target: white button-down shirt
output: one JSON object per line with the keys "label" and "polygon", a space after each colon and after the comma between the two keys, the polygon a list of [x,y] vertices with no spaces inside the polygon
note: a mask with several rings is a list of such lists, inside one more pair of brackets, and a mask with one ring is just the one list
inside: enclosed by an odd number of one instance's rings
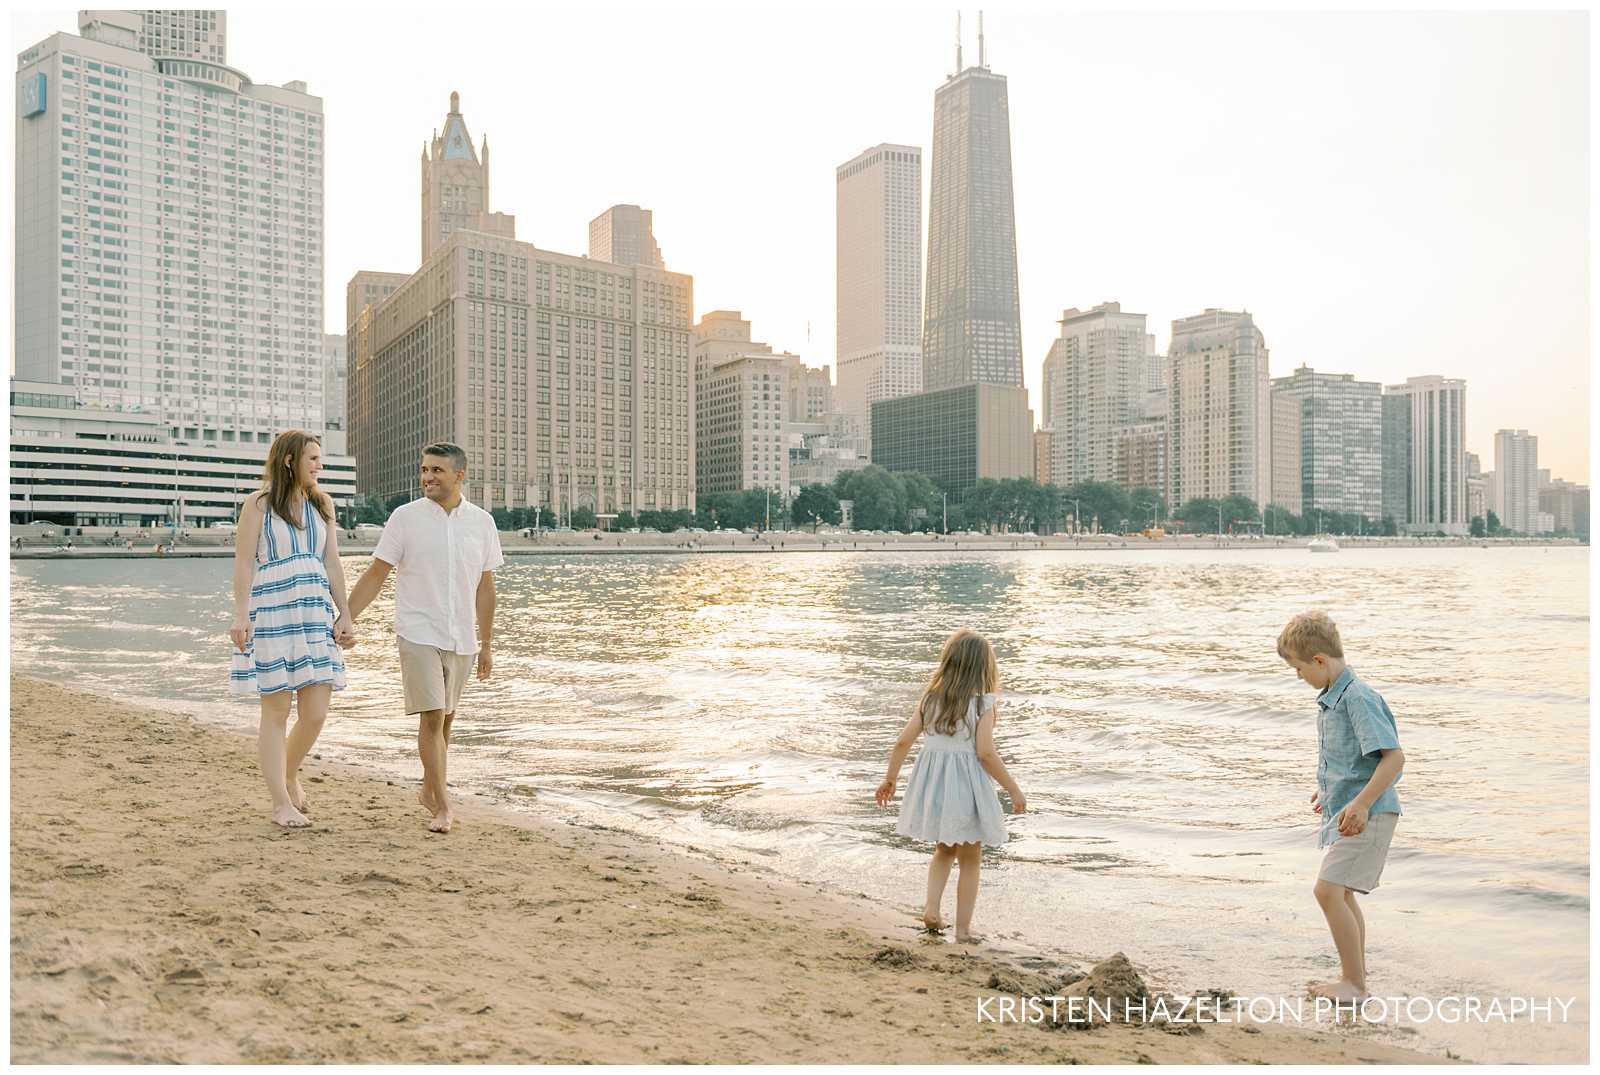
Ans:
{"label": "white button-down shirt", "polygon": [[448,512],[425,496],[398,507],[388,518],[373,555],[394,567],[396,576],[395,632],[407,641],[470,656],[478,652],[475,597],[483,572],[497,569],[505,562],[492,515],[462,498],[454,511]]}

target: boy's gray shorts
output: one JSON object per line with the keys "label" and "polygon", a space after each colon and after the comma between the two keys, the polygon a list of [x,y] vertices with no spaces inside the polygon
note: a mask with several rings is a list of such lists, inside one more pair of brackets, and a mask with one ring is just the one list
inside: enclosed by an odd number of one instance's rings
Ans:
{"label": "boy's gray shorts", "polygon": [[1318,876],[1319,880],[1342,886],[1366,895],[1377,887],[1384,867],[1399,815],[1392,813],[1381,813],[1369,816],[1366,828],[1356,836],[1341,836],[1326,850]]}

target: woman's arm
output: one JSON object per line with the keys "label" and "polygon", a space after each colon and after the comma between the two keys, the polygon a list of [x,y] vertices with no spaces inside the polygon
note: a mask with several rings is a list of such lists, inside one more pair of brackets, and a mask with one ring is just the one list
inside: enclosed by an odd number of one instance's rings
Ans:
{"label": "woman's arm", "polygon": [[[327,529],[327,539],[324,550],[323,559],[335,608],[335,640],[341,643],[348,637],[352,629],[347,596],[346,578],[339,552],[336,526],[330,525]],[[323,500],[336,520],[336,509],[327,493],[322,493]]]}
{"label": "woman's arm", "polygon": [[248,612],[249,594],[255,567],[255,557],[264,517],[260,507],[260,496],[252,495],[245,499],[235,536],[233,588],[234,614],[229,634],[237,649],[243,653],[253,634]]}
{"label": "woman's arm", "polygon": [[876,803],[884,807],[893,796],[897,783],[899,771],[910,749],[922,731],[922,719],[920,714],[914,713],[903,727],[891,751],[887,774],[875,793]]}
{"label": "woman's arm", "polygon": [[1006,768],[994,744],[993,731],[998,716],[999,702],[992,707],[979,721],[975,745],[980,763],[987,773],[999,783],[1011,797],[1015,814],[1026,811],[1026,798]]}

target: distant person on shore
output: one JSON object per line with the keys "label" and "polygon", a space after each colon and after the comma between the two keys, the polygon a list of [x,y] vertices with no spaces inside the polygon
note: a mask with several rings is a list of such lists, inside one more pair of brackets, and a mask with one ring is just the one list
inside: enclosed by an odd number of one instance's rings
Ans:
{"label": "distant person on shore", "polygon": [[1321,816],[1319,847],[1327,847],[1313,892],[1326,919],[1340,959],[1341,977],[1337,981],[1311,984],[1309,993],[1342,1001],[1358,1001],[1366,998],[1366,925],[1356,897],[1377,888],[1401,809],[1394,786],[1405,764],[1394,717],[1383,698],[1347,667],[1337,627],[1325,613],[1313,610],[1293,617],[1277,640],[1277,652],[1309,686],[1317,689],[1319,758],[1317,791],[1311,797],[1312,810]]}
{"label": "distant person on shore", "polygon": [[927,736],[908,783],[896,829],[900,835],[936,844],[928,872],[923,924],[935,933],[946,928],[941,913],[943,894],[953,865],[959,864],[956,917],[956,941],[965,943],[982,941],[970,931],[978,891],[983,845],[1000,846],[1006,839],[1004,816],[993,785],[998,782],[1011,797],[1013,813],[1024,813],[1027,807],[1024,795],[1007,770],[996,749],[992,733],[999,714],[997,665],[991,644],[981,635],[969,630],[958,630],[945,641],[936,669],[891,750],[886,777],[874,793],[878,806],[886,807],[895,794],[900,767],[919,736]]}
{"label": "distant person on shore", "polygon": [[396,570],[395,627],[406,713],[419,715],[418,743],[424,775],[419,800],[431,816],[428,830],[447,834],[454,823],[447,791],[447,749],[463,686],[475,663],[478,680],[488,680],[492,670],[491,643],[496,599],[493,572],[505,563],[496,526],[490,513],[468,502],[461,493],[467,462],[466,452],[452,443],[437,443],[424,448],[419,469],[423,496],[397,508],[389,517],[373,553],[373,561],[351,592],[351,617],[358,617],[378,594],[391,570]]}
{"label": "distant person on shore", "polygon": [[[273,820],[282,827],[309,826],[309,805],[298,778],[299,768],[323,728],[332,691],[345,687],[345,668],[340,648],[351,642],[351,618],[347,610],[345,578],[337,547],[333,503],[315,482],[321,467],[321,445],[314,433],[291,429],[280,434],[269,447],[262,490],[246,498],[235,535],[231,689],[235,695],[260,698],[258,757],[271,799]],[[292,731],[285,735],[292,698],[299,713]]]}

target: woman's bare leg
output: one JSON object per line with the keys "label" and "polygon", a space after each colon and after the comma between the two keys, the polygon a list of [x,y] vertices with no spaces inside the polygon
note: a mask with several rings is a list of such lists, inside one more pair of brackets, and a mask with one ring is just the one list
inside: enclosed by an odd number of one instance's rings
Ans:
{"label": "woman's bare leg", "polygon": [[258,734],[258,756],[262,773],[272,800],[272,819],[283,827],[305,827],[311,823],[291,802],[284,777],[286,765],[286,745],[285,730],[291,699],[290,691],[282,691],[261,696],[261,716]]}
{"label": "woman's bare leg", "polygon": [[315,684],[301,689],[297,694],[297,716],[286,745],[285,782],[290,801],[302,814],[308,810],[307,800],[298,778],[299,769],[321,732],[328,712],[332,689],[330,684]]}

